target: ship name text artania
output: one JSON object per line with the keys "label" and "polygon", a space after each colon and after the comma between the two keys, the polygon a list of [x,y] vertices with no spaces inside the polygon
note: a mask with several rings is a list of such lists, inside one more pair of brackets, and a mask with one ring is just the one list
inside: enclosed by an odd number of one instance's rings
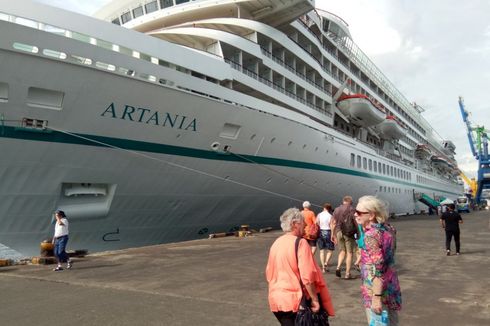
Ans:
{"label": "ship name text artania", "polygon": [[196,118],[188,117],[184,115],[166,112],[160,112],[160,111],[148,108],[142,108],[129,105],[125,105],[118,107],[115,103],[112,103],[102,112],[101,116],[106,117],[125,120],[135,122],[148,124],[197,132],[197,122]]}

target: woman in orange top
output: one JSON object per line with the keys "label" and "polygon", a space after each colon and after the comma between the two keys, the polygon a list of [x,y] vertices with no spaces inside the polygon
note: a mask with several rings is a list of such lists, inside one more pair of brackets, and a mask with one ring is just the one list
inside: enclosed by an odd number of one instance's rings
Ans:
{"label": "woman in orange top", "polygon": [[303,214],[305,225],[305,231],[303,235],[303,236],[307,241],[311,248],[313,255],[315,254],[317,246],[317,240],[318,236],[311,237],[310,235],[311,229],[313,225],[317,226],[317,221],[315,213],[311,210],[311,204],[309,201],[305,201],[304,203],[303,201],[303,211],[300,212]]}
{"label": "woman in orange top", "polygon": [[[266,271],[266,275],[269,286],[269,293],[268,297],[271,310],[279,321],[281,325],[294,325],[295,318],[300,306],[301,299],[304,291],[307,299],[311,299],[311,308],[313,312],[318,312],[321,304],[329,316],[334,316],[334,311],[329,292],[320,269],[316,263],[306,240],[302,238],[299,243],[297,258],[295,251],[295,242],[298,237],[302,237],[304,230],[304,217],[298,209],[294,208],[290,208],[283,213],[280,218],[281,223],[281,227],[285,233],[274,242],[270,250]],[[302,291],[299,279],[300,276],[305,288]],[[321,302],[318,299],[318,293],[320,294]]]}

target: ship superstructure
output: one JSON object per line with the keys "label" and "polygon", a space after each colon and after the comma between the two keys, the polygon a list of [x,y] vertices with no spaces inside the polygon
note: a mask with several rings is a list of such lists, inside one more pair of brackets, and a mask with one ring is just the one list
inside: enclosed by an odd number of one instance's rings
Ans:
{"label": "ship superstructure", "polygon": [[390,211],[395,214],[415,213],[426,207],[416,200],[422,193],[435,199],[456,197],[463,191],[457,182],[453,143],[442,140],[422,116],[420,107],[410,103],[353,42],[346,23],[336,15],[314,8],[314,0],[273,1],[194,1],[114,1],[96,15],[104,21],[25,1],[13,3],[2,1],[0,17],[0,55],[2,71],[0,86],[1,139],[4,149],[0,164],[2,177],[0,213],[0,243],[28,253],[51,228],[49,217],[55,208],[63,208],[72,222],[72,244],[96,251],[197,238],[212,232],[232,230],[244,222],[255,227],[277,225],[281,211],[307,199],[320,206],[325,200],[337,204],[342,196],[374,194],[390,202]]}

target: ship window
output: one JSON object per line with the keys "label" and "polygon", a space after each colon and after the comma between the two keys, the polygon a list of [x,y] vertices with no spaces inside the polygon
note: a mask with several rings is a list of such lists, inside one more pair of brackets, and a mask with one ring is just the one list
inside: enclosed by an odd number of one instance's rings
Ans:
{"label": "ship window", "polygon": [[369,170],[372,171],[372,161],[370,158],[368,162]]}
{"label": "ship window", "polygon": [[189,2],[189,0],[177,0],[175,1],[176,5],[181,4],[187,2]]}
{"label": "ship window", "polygon": [[112,20],[112,23],[118,25],[120,25],[120,21],[119,18],[116,18]]}
{"label": "ship window", "polygon": [[357,167],[360,168],[361,168],[361,158],[358,154],[357,156]]}
{"label": "ship window", "polygon": [[43,52],[44,55],[47,56],[59,59],[63,59],[63,60],[67,58],[67,56],[65,53],[53,50],[48,49],[44,49]]}
{"label": "ship window", "polygon": [[382,170],[382,166],[381,162],[378,162],[378,170],[380,174]]}
{"label": "ship window", "polygon": [[64,93],[60,91],[39,88],[33,87],[29,87],[28,92],[27,101],[29,106],[38,107],[49,109],[61,110],[64,96]]}
{"label": "ship window", "polygon": [[1,82],[0,83],[0,102],[6,102],[8,101],[9,91],[9,86],[7,83]]}
{"label": "ship window", "polygon": [[382,171],[383,169],[383,174],[386,174],[386,166],[387,165],[383,164],[383,168]]}
{"label": "ship window", "polygon": [[140,6],[134,9],[133,10],[133,14],[134,18],[140,17],[140,16],[144,15],[143,9],[142,6]]}
{"label": "ship window", "polygon": [[367,169],[367,160],[364,156],[363,161],[363,169]]}
{"label": "ship window", "polygon": [[394,169],[392,165],[390,168],[390,175],[393,176],[394,176]]}
{"label": "ship window", "polygon": [[126,12],[121,15],[121,20],[123,25],[124,24],[130,21],[131,20],[132,20],[131,14],[130,12]]}
{"label": "ship window", "polygon": [[374,172],[377,172],[377,162],[375,161],[373,161],[374,168]]}
{"label": "ship window", "polygon": [[158,5],[156,0],[155,1],[145,4],[145,9],[147,14],[158,10]]}
{"label": "ship window", "polygon": [[13,44],[13,48],[17,50],[19,50],[32,53],[38,53],[39,49],[38,47],[22,43],[17,43],[17,42]]}
{"label": "ship window", "polygon": [[352,166],[352,168],[355,164],[355,154],[351,153],[350,166]]}
{"label": "ship window", "polygon": [[382,186],[379,186],[379,191],[382,192],[383,188]]}
{"label": "ship window", "polygon": [[173,2],[173,0],[160,0],[160,4],[161,8],[165,8],[170,7],[174,5]]}

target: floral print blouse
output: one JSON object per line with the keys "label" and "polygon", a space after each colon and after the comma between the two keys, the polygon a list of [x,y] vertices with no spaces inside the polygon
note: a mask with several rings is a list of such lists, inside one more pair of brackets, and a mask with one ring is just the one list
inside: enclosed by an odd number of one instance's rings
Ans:
{"label": "floral print blouse", "polygon": [[379,277],[383,283],[382,298],[382,304],[386,306],[391,310],[401,310],[401,292],[396,271],[394,267],[395,262],[394,258],[396,246],[396,230],[391,225],[384,223],[380,224],[373,224],[364,230],[364,248],[361,249],[361,279],[362,281],[361,290],[364,306],[370,308],[373,294],[372,289],[373,281],[374,277]]}

